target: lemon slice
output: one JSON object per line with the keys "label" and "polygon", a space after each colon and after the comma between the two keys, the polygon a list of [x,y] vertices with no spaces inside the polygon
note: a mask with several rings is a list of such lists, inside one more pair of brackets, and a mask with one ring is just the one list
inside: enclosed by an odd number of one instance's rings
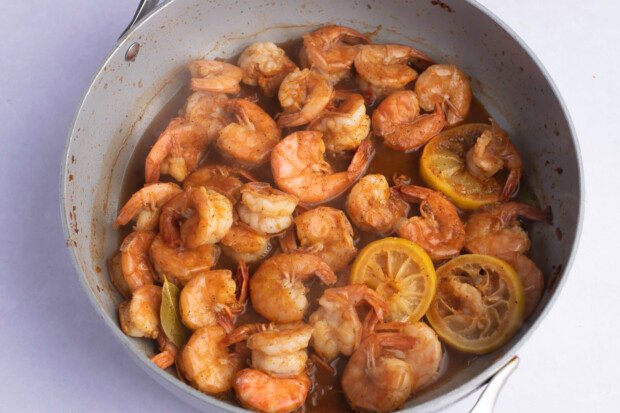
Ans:
{"label": "lemon slice", "polygon": [[507,342],[515,333],[521,325],[524,317],[524,305],[525,301],[523,288],[515,271],[508,263],[493,257],[475,254],[457,256],[437,269],[437,289],[435,297],[426,314],[428,321],[445,343],[463,352],[477,354],[483,354],[493,351]]}
{"label": "lemon slice", "polygon": [[487,204],[499,202],[503,184],[495,176],[483,181],[468,173],[465,163],[466,153],[473,145],[482,132],[490,129],[490,125],[482,124],[467,124],[447,130],[434,137],[424,148],[420,161],[420,173],[423,180],[434,189],[442,192],[455,204],[462,209],[471,210]]}
{"label": "lemon slice", "polygon": [[422,318],[431,303],[435,292],[436,276],[432,261],[426,252],[418,245],[410,241],[400,238],[385,238],[369,244],[359,253],[351,269],[350,284],[363,283],[377,292],[388,304],[387,321],[402,321],[415,322]]}

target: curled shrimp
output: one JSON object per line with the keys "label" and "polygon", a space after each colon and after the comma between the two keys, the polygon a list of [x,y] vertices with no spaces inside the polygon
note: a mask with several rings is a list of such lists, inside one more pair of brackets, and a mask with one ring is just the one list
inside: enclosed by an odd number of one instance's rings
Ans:
{"label": "curled shrimp", "polygon": [[129,291],[133,292],[144,285],[152,284],[155,278],[149,257],[149,250],[156,233],[147,231],[136,231],[129,234],[123,241],[120,247],[121,255],[121,267],[124,280],[128,287]]}
{"label": "curled shrimp", "polygon": [[394,92],[382,101],[373,113],[372,123],[374,133],[384,139],[385,145],[392,149],[400,151],[407,152],[417,149],[426,143],[444,128],[446,121],[441,105],[437,104],[433,113],[419,115],[418,100],[414,92],[407,90]]}
{"label": "curled shrimp", "polygon": [[234,383],[235,392],[240,402],[243,406],[255,411],[271,413],[288,413],[296,410],[302,407],[306,399],[311,386],[311,381],[306,373],[302,373],[294,377],[274,377],[261,371],[256,369],[247,368],[237,373]]}
{"label": "curled shrimp", "polygon": [[296,69],[285,77],[280,86],[278,94],[278,98],[284,111],[282,115],[278,117],[277,122],[278,126],[283,127],[289,127],[300,126],[308,123],[315,119],[328,104],[333,96],[333,89],[326,78],[318,72],[307,69],[302,70]]}
{"label": "curled shrimp", "polygon": [[215,270],[203,272],[193,277],[183,288],[180,293],[179,302],[180,315],[184,325],[194,330],[209,325],[222,324],[226,326],[231,322],[233,315],[240,313],[244,309],[247,298],[247,284],[249,277],[247,266],[243,262],[239,264],[238,273],[240,292],[238,299],[236,295],[237,285],[230,270]]}
{"label": "curled shrimp", "polygon": [[374,155],[374,149],[370,141],[366,140],[361,143],[354,155],[346,171],[334,172],[330,164],[324,159],[325,145],[322,139],[322,133],[315,131],[299,131],[291,134],[278,143],[272,152],[271,159],[272,174],[276,183],[279,188],[298,197],[301,203],[316,204],[328,201],[342,194],[363,175]]}
{"label": "curled shrimp", "polygon": [[542,272],[538,266],[529,258],[522,254],[514,252],[510,252],[498,255],[499,258],[505,261],[513,267],[519,278],[523,287],[525,299],[524,314],[525,320],[532,314],[541,298],[544,288],[544,277]]}
{"label": "curled shrimp", "polygon": [[250,296],[253,307],[259,314],[271,321],[278,323],[285,323],[298,321],[302,319],[308,306],[306,295],[307,290],[303,282],[316,276],[325,284],[330,285],[336,282],[336,276],[330,267],[317,256],[313,254],[296,252],[298,253],[279,254],[265,260],[250,279]]}
{"label": "curled shrimp", "polygon": [[164,204],[181,192],[180,187],[173,183],[155,183],[146,186],[135,192],[122,208],[114,223],[116,230],[120,225],[125,225],[132,220],[136,221],[134,229],[140,231],[152,231],[158,228],[160,213]]}
{"label": "curled shrimp", "polygon": [[315,119],[308,126],[308,130],[315,130],[323,133],[323,140],[328,151],[333,152],[339,152],[355,150],[368,135],[370,130],[370,119],[366,112],[366,108],[363,97],[360,94],[337,91],[332,100],[325,110]]}
{"label": "curled shrimp", "polygon": [[426,188],[412,185],[403,185],[398,188],[399,192],[403,198],[409,202],[419,203],[420,216],[415,216],[401,221],[398,225],[397,232],[399,236],[420,244],[429,255],[433,261],[443,260],[458,255],[462,249],[465,241],[465,230],[456,208],[443,194]]}
{"label": "curled shrimp", "polygon": [[215,266],[220,256],[220,247],[214,244],[205,244],[193,249],[187,249],[182,246],[171,246],[165,243],[160,233],[154,238],[150,248],[150,254],[154,268],[160,279],[165,275],[169,280],[181,285],[185,285],[195,275],[209,270]]}
{"label": "curled shrimp", "polygon": [[209,165],[199,169],[187,177],[183,183],[183,188],[204,186],[208,188],[213,189],[234,200],[238,199],[240,189],[245,181],[256,181],[256,178],[249,172],[241,168],[227,166],[225,165]]}
{"label": "curled shrimp", "polygon": [[548,218],[547,212],[526,204],[515,202],[506,202],[484,208],[470,216],[465,227],[466,236],[464,245],[467,250],[473,253],[495,256],[510,253],[517,253],[524,254],[529,251],[531,244],[528,233],[522,227],[517,218],[521,217],[529,220],[547,222]]}
{"label": "curled shrimp", "polygon": [[172,119],[151,149],[146,159],[145,166],[145,179],[147,184],[157,182],[161,174],[172,176],[176,181],[183,181],[187,175],[196,169],[200,160],[207,152],[208,138],[206,131],[200,125],[178,117]]}
{"label": "curled shrimp", "polygon": [[341,354],[349,357],[359,345],[362,338],[362,324],[355,308],[363,302],[369,304],[382,320],[386,305],[380,296],[373,290],[363,284],[352,284],[344,287],[330,288],[325,290],[318,302],[320,306],[309,318],[309,322],[313,327],[311,344],[317,354],[327,361],[331,361]]}
{"label": "curled shrimp", "polygon": [[271,187],[269,184],[261,182],[251,182],[244,185],[240,190],[241,198],[237,205],[237,212],[242,221],[256,231],[265,234],[274,234],[286,230],[293,222],[292,214],[298,203],[297,197],[278,190]]}
{"label": "curled shrimp", "polygon": [[366,44],[370,42],[368,38],[359,32],[351,28],[333,25],[329,25],[320,28],[312,32],[303,35],[303,47],[300,53],[300,60],[304,63],[303,66],[317,70],[327,78],[333,86],[340,80],[349,76],[351,72],[350,70],[358,50],[356,45],[361,44]]}
{"label": "curled shrimp", "polygon": [[190,63],[188,67],[192,77],[190,86],[193,91],[198,91],[218,93],[225,93],[234,94],[239,93],[240,89],[239,83],[241,82],[243,75],[243,71],[238,67],[229,63],[211,60],[197,60]]}
{"label": "curled shrimp", "polygon": [[406,217],[409,210],[409,205],[399,197],[395,191],[390,189],[387,179],[382,174],[371,174],[363,176],[352,188],[347,198],[346,205],[346,209],[349,216],[355,225],[362,230],[378,234],[384,234],[392,232],[399,220]]}
{"label": "curled shrimp", "polygon": [[397,409],[407,400],[412,391],[414,383],[414,374],[411,365],[399,354],[412,348],[416,342],[414,338],[402,333],[380,333],[367,336],[350,358],[344,370],[342,378],[342,388],[349,403],[353,409],[386,413]]}
{"label": "curled shrimp", "polygon": [[469,172],[478,179],[485,180],[491,177],[503,169],[507,169],[509,173],[501,193],[501,199],[505,201],[511,198],[518,192],[520,180],[522,172],[522,160],[519,154],[505,132],[499,128],[495,122],[492,122],[491,130],[486,130],[477,138],[473,147],[469,149],[466,155],[466,165]]}
{"label": "curled shrimp", "polygon": [[256,87],[258,85],[266,96],[273,96],[278,90],[284,78],[289,73],[297,69],[297,66],[289,59],[284,50],[280,48],[272,42],[257,42],[247,47],[241,54],[238,60],[238,65],[243,71],[242,83]]}
{"label": "curled shrimp", "polygon": [[407,65],[410,62],[416,60],[429,62],[432,60],[418,50],[408,46],[393,44],[388,44],[384,45],[363,45],[359,46],[359,51],[354,61],[355,67],[359,77],[358,78],[360,89],[376,97],[385,96],[397,90],[403,89],[406,85],[417,78],[417,72]]}
{"label": "curled shrimp", "polygon": [[442,109],[446,112],[447,124],[451,126],[463,120],[467,117],[471,103],[472,97],[472,93],[470,85],[466,75],[454,65],[442,64],[436,64],[427,68],[419,77],[416,82],[414,90],[418,97],[421,107],[427,111],[432,111],[437,104],[442,105]]}
{"label": "curled shrimp", "polygon": [[232,225],[233,221],[233,207],[231,202],[226,196],[205,187],[189,187],[171,200],[164,206],[160,218],[160,228],[164,241],[170,245],[177,245],[181,244],[187,248],[192,249],[205,244],[212,244],[221,240],[226,234]]}
{"label": "curled shrimp", "polygon": [[152,285],[144,285],[134,291],[130,300],[121,303],[119,309],[119,319],[122,331],[127,335],[133,337],[142,337],[156,339],[159,333],[160,319],[159,315],[162,297],[162,287]]}
{"label": "curled shrimp", "polygon": [[226,109],[228,98],[225,94],[220,93],[194,92],[188,99],[184,111],[184,115],[187,120],[191,122],[199,125],[205,130],[208,142],[212,142],[218,137],[220,132],[229,122],[229,115]]}
{"label": "curled shrimp", "polygon": [[231,352],[228,348],[229,344],[226,340],[227,332],[223,327],[216,325],[202,327],[194,332],[187,343],[183,348],[179,356],[178,366],[181,373],[193,387],[204,393],[213,395],[220,394],[232,388],[236,373],[240,370],[243,364],[243,356],[238,348]]}
{"label": "curled shrimp", "polygon": [[271,151],[281,138],[281,133],[275,122],[260,106],[245,99],[235,99],[228,102],[227,108],[237,121],[229,124],[221,130],[216,142],[219,152],[226,158],[231,159],[235,162],[248,167],[255,167],[267,162]]}
{"label": "curled shrimp", "polygon": [[321,206],[302,213],[295,218],[295,227],[302,251],[315,253],[336,272],[344,269],[354,258],[357,252],[353,238],[353,229],[344,212],[334,208]]}
{"label": "curled shrimp", "polygon": [[260,260],[266,257],[272,250],[272,245],[269,236],[257,232],[247,225],[242,222],[238,222],[233,224],[231,228],[221,240],[220,243],[222,250],[226,255],[238,262],[243,261],[247,263],[252,263]]}

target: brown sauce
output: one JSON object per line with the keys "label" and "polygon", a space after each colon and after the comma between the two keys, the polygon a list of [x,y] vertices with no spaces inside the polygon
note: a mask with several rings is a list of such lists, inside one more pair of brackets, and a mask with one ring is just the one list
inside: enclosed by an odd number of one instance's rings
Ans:
{"label": "brown sauce", "polygon": [[[189,87],[185,87],[178,92],[161,110],[148,127],[135,149],[132,155],[122,188],[119,205],[124,205],[131,195],[144,185],[144,162],[150,149],[171,118],[178,116],[190,94]],[[339,382],[347,360],[340,358],[331,363],[336,372],[333,376],[323,370],[312,367],[309,372],[313,385],[303,410],[308,413],[343,412],[352,411],[345,398]],[[376,154],[367,172],[384,174],[390,182],[395,174],[409,176],[413,184],[425,185],[419,176],[418,167],[420,151],[405,153],[394,151],[384,146],[381,140],[373,137]],[[476,357],[444,346],[444,362],[440,378],[434,383],[415,395],[420,395],[447,382],[456,373],[467,367]],[[274,118],[280,110],[277,96],[269,98],[262,95],[257,88],[241,84],[240,97],[249,97]],[[488,123],[490,116],[480,102],[474,97],[466,123]],[[245,312],[237,318],[236,325],[268,321],[256,313],[248,302]],[[310,284],[308,299],[310,303],[309,313],[316,309],[318,300],[325,288],[317,282]],[[302,40],[295,39],[278,45],[286,51],[288,56],[297,63]],[[534,194],[524,176],[518,200],[537,204]],[[336,170],[345,170],[352,156],[327,156],[328,160]],[[367,233],[357,233],[357,247],[361,250],[365,245],[382,237]],[[267,165],[252,171],[259,179],[273,184],[270,167]],[[213,148],[211,149],[201,164],[226,163]],[[222,254],[216,268],[226,268],[235,271],[236,265],[233,260]],[[343,210],[347,193],[325,204]],[[338,285],[346,285],[349,277],[349,267],[339,273]],[[336,89],[356,90],[355,82],[345,81],[337,84]],[[127,225],[119,231],[119,245],[122,240],[131,230],[131,225]],[[218,397],[236,404],[235,395],[231,391]],[[284,129],[282,136],[287,135],[295,129],[288,130]],[[370,106],[367,114],[372,115],[374,106]],[[257,268],[255,264],[249,268],[251,273]],[[228,61],[234,63],[238,61],[236,57]],[[162,180],[172,180],[164,176]]]}

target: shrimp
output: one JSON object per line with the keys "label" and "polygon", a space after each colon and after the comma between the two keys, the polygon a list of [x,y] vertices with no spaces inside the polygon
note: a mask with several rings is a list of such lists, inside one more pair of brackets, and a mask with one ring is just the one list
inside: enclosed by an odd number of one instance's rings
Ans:
{"label": "shrimp", "polygon": [[308,126],[308,130],[315,130],[323,133],[323,140],[328,151],[333,152],[339,152],[355,150],[368,135],[370,130],[370,118],[366,113],[366,109],[364,99],[360,94],[337,91],[334,97],[326,109],[315,119]]}
{"label": "shrimp", "polygon": [[221,130],[216,142],[219,152],[226,158],[231,159],[240,164],[252,168],[267,162],[271,151],[281,138],[281,132],[276,123],[260,106],[245,99],[234,99],[229,102],[228,109],[237,120],[229,124]]}
{"label": "shrimp", "polygon": [[209,325],[215,325],[220,322],[226,325],[231,321],[233,315],[239,313],[244,309],[247,298],[247,284],[249,276],[246,264],[241,262],[238,269],[241,295],[236,298],[237,283],[233,279],[231,270],[215,270],[203,272],[193,277],[181,290],[179,301],[180,314],[184,325],[194,330]]}
{"label": "shrimp", "polygon": [[506,202],[484,208],[470,216],[465,227],[466,237],[464,246],[469,252],[494,256],[510,253],[517,253],[524,254],[529,251],[531,244],[528,234],[520,225],[518,218],[522,217],[534,221],[548,222],[548,214],[544,211],[526,204],[514,202]]}
{"label": "shrimp", "polygon": [[417,72],[406,64],[415,60],[431,62],[431,59],[418,50],[408,46],[393,44],[387,44],[385,45],[363,45],[359,46],[359,51],[354,61],[355,67],[359,76],[358,81],[360,89],[376,97],[388,95],[394,91],[403,89],[406,85],[417,78]]}
{"label": "shrimp", "polygon": [[149,258],[149,249],[156,233],[145,231],[136,231],[129,234],[123,241],[120,247],[121,255],[121,266],[124,279],[129,289],[132,293],[136,290],[144,285],[152,284],[155,277]]}
{"label": "shrimp", "polygon": [[113,224],[116,230],[119,226],[128,224],[132,219],[136,221],[134,229],[138,231],[153,231],[158,228],[160,213],[164,204],[181,192],[180,187],[173,183],[155,183],[146,186],[135,192],[122,208]]}
{"label": "shrimp", "polygon": [[541,298],[544,287],[544,277],[542,272],[532,260],[522,254],[514,252],[507,252],[509,253],[499,254],[498,258],[502,259],[510,264],[516,272],[522,284],[524,291],[525,299],[524,318],[527,319],[532,314]]}
{"label": "shrimp", "polygon": [[234,383],[235,392],[241,404],[245,407],[255,411],[271,413],[286,413],[294,411],[302,407],[306,399],[311,386],[311,381],[306,373],[302,373],[294,377],[275,377],[255,369],[247,368],[237,373]]}
{"label": "shrimp", "polygon": [[353,238],[353,229],[344,212],[335,208],[321,206],[298,215],[294,220],[298,239],[303,251],[315,253],[336,272],[344,269],[353,259],[357,253]]}
{"label": "shrimp", "polygon": [[223,326],[204,326],[195,331],[181,351],[177,365],[182,374],[192,386],[202,392],[212,395],[220,394],[232,388],[236,373],[240,370],[243,364],[243,357],[239,350],[230,352],[226,341],[227,333]]}
{"label": "shrimp", "polygon": [[264,261],[251,278],[250,283],[250,295],[253,308],[261,315],[271,321],[278,323],[285,323],[298,321],[302,319],[308,306],[306,295],[307,290],[303,283],[316,275],[325,284],[330,285],[336,282],[337,278],[331,268],[316,255],[307,253],[296,252],[276,255]]}
{"label": "shrimp", "polygon": [[252,182],[244,185],[240,190],[241,198],[237,205],[237,211],[241,220],[242,221],[256,231],[266,234],[273,234],[281,232],[293,224],[293,218],[292,214],[298,203],[297,197],[275,189],[266,183],[260,182]]}
{"label": "shrimp", "polygon": [[369,43],[370,41],[367,37],[355,30],[347,27],[332,25],[328,25],[320,28],[312,32],[303,35],[303,47],[300,53],[300,59],[304,64],[302,66],[317,70],[327,78],[332,85],[334,85],[351,74],[350,70],[358,50],[356,45]]}
{"label": "shrimp", "polygon": [[442,64],[436,64],[429,67],[420,75],[415,84],[414,90],[418,97],[421,107],[425,110],[430,112],[439,104],[446,113],[447,123],[450,126],[462,121],[467,117],[472,99],[472,93],[470,85],[466,75],[454,65]]}
{"label": "shrimp", "polygon": [[224,165],[209,165],[199,169],[187,177],[183,183],[183,188],[204,186],[210,189],[216,190],[231,199],[237,200],[239,196],[239,191],[245,181],[256,181],[257,179],[249,172],[241,168],[232,167]]}
{"label": "shrimp", "polygon": [[252,86],[258,85],[266,96],[273,96],[278,90],[284,78],[289,73],[297,69],[297,66],[289,59],[284,50],[280,48],[271,42],[257,42],[247,47],[241,54],[238,60],[238,65],[243,71],[242,83]]}
{"label": "shrimp", "polygon": [[192,77],[190,86],[193,91],[202,91],[206,92],[236,94],[241,90],[239,84],[243,76],[243,71],[238,67],[229,63],[211,60],[197,60],[190,63],[188,67]]}
{"label": "shrimp", "polygon": [[218,138],[220,131],[230,122],[230,117],[226,109],[226,104],[229,98],[223,93],[194,92],[188,99],[184,111],[184,115],[187,120],[202,127],[207,135],[208,142],[211,142]]}
{"label": "shrimp", "polygon": [[193,249],[187,249],[182,246],[171,246],[165,243],[160,233],[154,238],[150,248],[150,254],[154,269],[162,280],[164,275],[171,281],[183,286],[193,277],[197,274],[212,269],[217,263],[221,252],[220,247],[214,244],[205,244]]}
{"label": "shrimp", "polygon": [[[163,208],[160,219],[160,229],[164,240],[167,244],[175,246],[181,244],[187,248],[192,249],[205,244],[212,244],[221,240],[226,234],[232,225],[233,221],[233,207],[231,202],[226,196],[205,187],[189,187],[166,204]],[[178,221],[183,221],[178,225]]]}
{"label": "shrimp", "polygon": [[207,152],[208,138],[206,130],[199,125],[182,118],[177,117],[172,119],[151,149],[146,159],[145,166],[145,179],[147,184],[157,182],[161,174],[172,176],[176,181],[183,181],[187,175],[196,169],[200,160]]}
{"label": "shrimp", "polygon": [[160,352],[154,356],[150,358],[152,362],[162,369],[166,369],[174,365],[178,352],[178,348],[168,339],[160,326],[159,336],[157,336],[157,340],[159,347]]}
{"label": "shrimp", "polygon": [[122,331],[127,335],[133,337],[142,337],[156,339],[159,334],[160,319],[159,315],[160,311],[162,296],[162,287],[152,285],[144,285],[133,291],[133,294],[130,300],[121,303],[119,309],[119,319]]}
{"label": "shrimp", "polygon": [[416,343],[415,339],[405,334],[395,333],[382,333],[378,334],[372,334],[365,338],[349,360],[344,370],[342,378],[342,388],[347,399],[352,408],[356,410],[367,410],[377,412],[390,412],[400,407],[407,399],[411,393],[414,385],[414,374],[411,365],[399,355],[404,351],[411,349]]}
{"label": "shrimp", "polygon": [[490,130],[485,130],[477,139],[473,147],[469,149],[466,155],[466,162],[467,170],[474,176],[479,179],[484,180],[488,179],[504,168],[508,170],[509,173],[501,193],[501,200],[506,201],[512,197],[518,192],[522,171],[522,159],[514,146],[504,131],[499,128],[494,121]]}
{"label": "shrimp", "polygon": [[246,224],[239,222],[234,224],[220,242],[222,250],[226,255],[238,262],[243,261],[247,263],[252,263],[260,260],[266,257],[272,251],[272,245],[269,236],[258,233]]}
{"label": "shrimp", "polygon": [[332,98],[333,94],[333,88],[325,77],[318,72],[307,69],[302,70],[296,69],[285,77],[280,86],[278,94],[278,98],[284,111],[277,119],[278,126],[283,127],[291,127],[300,126],[308,123],[315,119],[328,104]]}
{"label": "shrimp", "polygon": [[395,191],[390,189],[386,177],[380,174],[370,174],[361,178],[359,182],[354,185],[347,198],[346,205],[346,209],[349,216],[355,225],[362,230],[378,234],[386,234],[392,232],[399,221],[407,216],[409,209],[409,205],[399,197]]}
{"label": "shrimp", "polygon": [[419,203],[420,215],[401,221],[398,225],[397,232],[400,237],[408,239],[419,244],[430,256],[433,261],[437,261],[450,258],[459,254],[463,247],[465,240],[465,230],[456,208],[443,194],[426,188],[412,185],[403,185],[398,188],[399,192],[404,199],[410,202]]}
{"label": "shrimp", "polygon": [[382,137],[386,146],[392,149],[404,152],[408,152],[417,149],[426,143],[443,129],[446,123],[446,119],[440,105],[436,105],[434,113],[419,116],[418,100],[413,91],[405,90],[394,92],[382,101],[373,113],[372,123],[375,135]]}
{"label": "shrimp", "polygon": [[314,327],[311,344],[317,354],[327,361],[331,361],[341,354],[349,357],[359,345],[362,338],[362,325],[355,307],[364,302],[368,303],[378,315],[379,319],[383,319],[386,304],[376,292],[363,284],[354,284],[343,287],[325,289],[319,301],[320,308],[310,315],[309,323]]}
{"label": "shrimp", "polygon": [[315,204],[326,202],[340,195],[358,180],[366,170],[374,155],[374,149],[370,140],[366,140],[362,142],[355,153],[347,170],[340,172],[334,172],[330,164],[324,159],[325,145],[322,139],[322,133],[315,131],[299,131],[291,134],[278,143],[272,152],[271,159],[272,174],[278,187],[287,192],[296,195],[302,203]]}

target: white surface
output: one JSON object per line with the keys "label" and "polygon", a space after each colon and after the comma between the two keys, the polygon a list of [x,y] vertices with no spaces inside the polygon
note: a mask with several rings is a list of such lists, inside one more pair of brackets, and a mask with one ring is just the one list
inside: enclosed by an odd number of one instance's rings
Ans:
{"label": "white surface", "polygon": [[[66,249],[61,229],[57,189],[60,161],[66,134],[84,89],[132,15],[136,1],[0,1],[0,231],[0,411],[115,411],[138,412],[193,411],[150,379],[123,351],[95,314],[77,280]],[[521,364],[504,389],[497,405],[497,412],[590,411],[616,411],[620,405],[618,349],[618,300],[620,288],[615,247],[620,227],[618,184],[620,147],[619,80],[620,4],[616,1],[549,0],[521,1],[483,0],[485,5],[512,27],[533,49],[555,80],[571,112],[581,144],[586,180],[586,219],[579,252],[569,280],[553,310],[520,352]],[[467,411],[473,404],[476,397],[469,397],[447,411]]]}

